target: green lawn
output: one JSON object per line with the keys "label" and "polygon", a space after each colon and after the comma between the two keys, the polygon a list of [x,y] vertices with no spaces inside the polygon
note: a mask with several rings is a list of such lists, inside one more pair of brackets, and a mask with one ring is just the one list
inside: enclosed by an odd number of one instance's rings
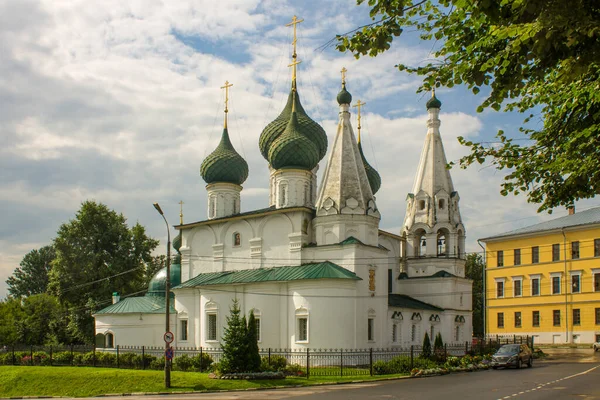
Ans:
{"label": "green lawn", "polygon": [[171,390],[164,389],[164,371],[151,371],[116,369],[83,367],[42,367],[0,366],[0,397],[33,396],[56,396],[79,397],[94,396],[102,394],[112,394],[146,392],[227,390],[251,388],[266,388],[280,386],[312,385],[322,383],[346,382],[356,380],[369,380],[386,378],[392,376],[376,376],[312,377],[308,379],[300,377],[290,377],[280,380],[260,380],[254,381],[209,379],[206,373],[172,371],[171,376]]}

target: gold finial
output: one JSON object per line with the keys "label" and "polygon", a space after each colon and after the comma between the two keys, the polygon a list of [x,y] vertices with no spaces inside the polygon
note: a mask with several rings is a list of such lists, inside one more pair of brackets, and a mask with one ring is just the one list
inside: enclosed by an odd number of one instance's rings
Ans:
{"label": "gold finial", "polygon": [[340,72],[341,72],[342,78],[342,85],[345,85],[346,74],[347,70],[345,67],[343,67]]}
{"label": "gold finial", "polygon": [[293,67],[292,72],[292,78],[293,88],[295,89],[296,78],[297,70],[296,65],[302,62],[297,59],[296,45],[297,41],[297,24],[298,24],[304,21],[304,19],[299,19],[294,15],[291,22],[285,25],[288,26],[293,26],[293,39],[292,43],[293,47],[292,59],[292,63],[287,66],[289,67]]}
{"label": "gold finial", "polygon": [[361,107],[367,104],[363,102],[359,99],[354,107],[357,107],[358,124],[357,128],[358,132],[358,143],[360,143],[361,137],[360,138],[361,126]]}
{"label": "gold finial", "polygon": [[228,105],[229,97],[228,99],[228,94],[229,88],[233,86],[233,84],[232,84],[227,81],[226,81],[224,86],[221,87],[221,89],[225,89],[225,105],[224,114],[225,112],[224,121],[224,127],[227,128],[227,121]]}
{"label": "gold finial", "polygon": [[435,96],[435,87],[433,87],[432,90],[432,96],[430,97],[434,98]]}
{"label": "gold finial", "polygon": [[179,202],[180,208],[180,225],[183,225],[183,206],[184,202],[182,200]]}

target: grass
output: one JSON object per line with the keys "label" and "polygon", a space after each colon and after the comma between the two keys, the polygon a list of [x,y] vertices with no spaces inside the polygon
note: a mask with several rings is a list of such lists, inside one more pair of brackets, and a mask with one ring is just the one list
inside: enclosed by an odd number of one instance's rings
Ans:
{"label": "grass", "polygon": [[355,380],[374,380],[394,376],[354,376],[334,377],[330,376],[305,378],[299,377],[290,377],[279,380],[258,380],[254,381],[238,380],[225,380],[209,379],[207,373],[172,371],[171,376],[171,389],[164,389],[164,373],[160,371],[151,371],[80,367],[42,367],[0,366],[0,397],[35,396],[53,396],[84,397],[108,394],[151,392],[209,391],[220,390],[229,390],[255,388],[270,388],[278,386],[306,386],[325,383],[347,382]]}

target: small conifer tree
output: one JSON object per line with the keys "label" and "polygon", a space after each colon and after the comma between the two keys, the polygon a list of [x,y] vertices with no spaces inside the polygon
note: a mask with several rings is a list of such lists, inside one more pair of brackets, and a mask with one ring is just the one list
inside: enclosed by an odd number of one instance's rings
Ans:
{"label": "small conifer tree", "polygon": [[424,358],[430,358],[432,354],[431,344],[429,336],[427,332],[426,332],[424,337],[421,356]]}
{"label": "small conifer tree", "polygon": [[246,364],[248,372],[256,372],[260,371],[261,360],[259,352],[258,341],[258,336],[256,320],[253,309],[251,311],[248,319],[247,336],[248,349],[247,354],[247,360]]}
{"label": "small conifer tree", "polygon": [[434,345],[434,353],[443,352],[444,348],[444,344],[442,339],[441,332],[438,332],[438,333],[435,338]]}
{"label": "small conifer tree", "polygon": [[230,309],[230,314],[227,318],[227,326],[225,330],[221,347],[223,352],[220,364],[221,371],[224,373],[231,373],[246,372],[246,365],[248,348],[247,333],[247,328],[245,316],[241,317],[238,299],[234,299],[232,307]]}

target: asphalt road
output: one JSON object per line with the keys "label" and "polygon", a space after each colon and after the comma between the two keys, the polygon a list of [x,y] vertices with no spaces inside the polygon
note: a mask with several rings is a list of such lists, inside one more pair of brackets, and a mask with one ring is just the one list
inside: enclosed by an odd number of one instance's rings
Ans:
{"label": "asphalt road", "polygon": [[587,400],[600,399],[600,362],[590,363],[558,362],[536,362],[533,368],[482,371],[470,373],[458,373],[442,376],[412,379],[402,379],[390,381],[285,389],[221,393],[160,396],[130,396],[142,400],[188,400],[197,399],[201,400],[216,399],[220,400],[261,399],[271,400],[288,399],[313,400],[321,399],[334,400],[368,400],[381,399],[410,400],[415,399],[422,400],[433,399],[437,400],[468,399],[486,400],[507,399],[529,400],[582,399]]}

